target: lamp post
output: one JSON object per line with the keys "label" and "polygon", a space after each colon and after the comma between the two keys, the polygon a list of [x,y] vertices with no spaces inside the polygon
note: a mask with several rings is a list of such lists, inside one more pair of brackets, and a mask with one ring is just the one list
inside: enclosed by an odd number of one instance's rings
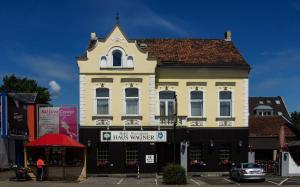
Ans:
{"label": "lamp post", "polygon": [[173,131],[173,163],[176,164],[176,134],[177,118],[177,96],[175,92],[174,97],[174,116]]}

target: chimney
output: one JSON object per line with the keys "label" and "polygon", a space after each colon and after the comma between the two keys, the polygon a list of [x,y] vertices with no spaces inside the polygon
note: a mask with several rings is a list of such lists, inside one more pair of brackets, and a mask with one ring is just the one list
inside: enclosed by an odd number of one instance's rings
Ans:
{"label": "chimney", "polygon": [[91,35],[91,40],[97,40],[96,32],[92,32]]}
{"label": "chimney", "polygon": [[227,30],[224,35],[225,38],[223,39],[226,41],[231,41],[231,31],[229,30]]}

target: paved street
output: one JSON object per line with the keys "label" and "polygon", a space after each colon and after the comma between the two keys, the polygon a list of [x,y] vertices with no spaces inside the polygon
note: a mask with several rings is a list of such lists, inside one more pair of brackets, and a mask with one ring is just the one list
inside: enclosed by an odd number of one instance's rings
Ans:
{"label": "paved street", "polygon": [[[60,181],[51,181],[37,182],[33,181],[19,182],[15,182],[9,181],[9,178],[15,174],[11,171],[6,172],[0,172],[0,187],[6,187],[15,186],[20,184],[24,187],[35,186],[55,187],[82,186],[87,186],[91,187],[96,186],[127,186],[139,186],[143,185],[151,187],[152,186],[161,186],[163,185],[161,176],[157,178],[153,177],[146,177],[139,179],[132,177],[90,177],[85,180],[80,182]],[[187,186],[227,186],[225,187],[234,186],[256,186],[254,187],[263,186],[282,186],[291,185],[300,186],[300,177],[289,177],[267,176],[266,180],[265,182],[249,181],[245,181],[239,183],[224,176],[202,176],[200,177],[189,177]]]}

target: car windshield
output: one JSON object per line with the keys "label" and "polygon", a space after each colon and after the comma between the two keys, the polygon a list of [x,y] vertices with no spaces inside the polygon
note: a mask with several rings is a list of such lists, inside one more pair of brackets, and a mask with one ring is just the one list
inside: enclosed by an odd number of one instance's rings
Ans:
{"label": "car windshield", "polygon": [[258,164],[250,163],[245,163],[244,165],[243,163],[243,168],[260,168]]}

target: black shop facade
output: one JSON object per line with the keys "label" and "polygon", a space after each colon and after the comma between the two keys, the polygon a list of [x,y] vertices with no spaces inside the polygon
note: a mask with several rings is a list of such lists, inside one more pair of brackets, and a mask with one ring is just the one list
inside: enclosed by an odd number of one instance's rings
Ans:
{"label": "black shop facade", "polygon": [[160,173],[168,163],[174,163],[182,165],[189,172],[221,172],[228,171],[232,163],[247,162],[248,156],[248,128],[199,128],[177,127],[175,129],[172,127],[157,128],[159,127],[127,128],[117,127],[113,128],[99,127],[80,127],[79,133],[80,135],[80,142],[87,146],[87,173],[94,174],[127,173],[135,173],[139,170],[140,173]]}

